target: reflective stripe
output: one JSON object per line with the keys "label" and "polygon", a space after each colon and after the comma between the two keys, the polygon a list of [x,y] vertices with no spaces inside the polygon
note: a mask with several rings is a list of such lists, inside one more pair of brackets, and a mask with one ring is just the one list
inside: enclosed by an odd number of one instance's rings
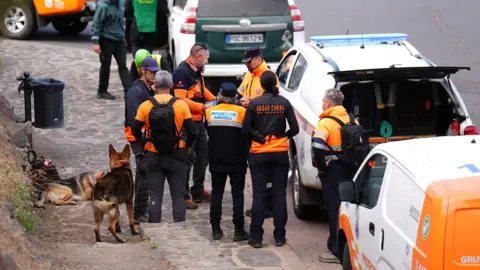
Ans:
{"label": "reflective stripe", "polygon": [[237,122],[227,121],[211,120],[213,121],[208,121],[208,125],[211,126],[222,126],[233,127],[242,128],[242,124]]}
{"label": "reflective stripe", "polygon": [[272,188],[273,187],[273,183],[271,182],[267,182],[266,185],[267,190],[268,188]]}
{"label": "reflective stripe", "polygon": [[325,156],[325,161],[332,160],[338,160],[338,157],[335,155],[327,155],[329,156]]}
{"label": "reflective stripe", "polygon": [[325,145],[317,142],[313,142],[312,145],[313,148],[320,149],[324,150],[325,149]]}
{"label": "reflective stripe", "polygon": [[315,131],[314,137],[319,137],[324,139],[328,137],[327,136],[326,133],[319,131]]}

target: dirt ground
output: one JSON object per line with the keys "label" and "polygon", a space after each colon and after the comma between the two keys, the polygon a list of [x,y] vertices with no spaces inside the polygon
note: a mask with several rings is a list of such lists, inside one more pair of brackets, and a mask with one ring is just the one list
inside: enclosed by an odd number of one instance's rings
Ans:
{"label": "dirt ground", "polygon": [[129,230],[128,221],[124,205],[121,206],[121,220],[120,224],[122,228],[121,236],[128,242],[125,244],[118,244],[107,230],[108,220],[104,219],[101,228],[101,233],[104,242],[100,243],[96,243],[94,233],[94,222],[90,202],[83,202],[73,206],[59,206],[47,205],[45,209],[41,209],[37,210],[41,220],[36,233],[32,238],[45,250],[47,251],[48,257],[64,261],[64,267],[75,267],[75,269],[103,269],[115,266],[114,269],[169,269],[168,262],[164,260],[162,254],[158,254],[155,245],[149,243],[148,239],[143,239],[139,236],[132,236]]}

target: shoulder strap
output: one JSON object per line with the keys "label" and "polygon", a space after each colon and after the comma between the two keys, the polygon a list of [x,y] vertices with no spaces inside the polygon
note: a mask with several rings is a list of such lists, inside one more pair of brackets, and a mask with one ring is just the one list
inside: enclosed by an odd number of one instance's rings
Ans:
{"label": "shoulder strap", "polygon": [[328,115],[330,116],[325,116],[320,119],[320,120],[326,118],[327,118],[331,119],[335,121],[342,127],[346,124],[338,118],[334,116],[332,116]]}
{"label": "shoulder strap", "polygon": [[178,99],[176,97],[172,97],[167,104],[168,107],[173,106],[173,103]]}
{"label": "shoulder strap", "polygon": [[353,114],[349,113],[348,113],[351,126],[352,125],[356,125],[355,120],[355,118]]}
{"label": "shoulder strap", "polygon": [[159,106],[159,104],[157,100],[153,97],[149,97],[149,99],[152,103],[154,106]]}

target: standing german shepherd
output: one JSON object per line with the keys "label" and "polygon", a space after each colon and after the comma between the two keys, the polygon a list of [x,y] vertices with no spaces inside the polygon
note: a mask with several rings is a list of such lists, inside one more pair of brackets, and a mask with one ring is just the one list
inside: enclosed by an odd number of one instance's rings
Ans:
{"label": "standing german shepherd", "polygon": [[116,240],[120,243],[125,243],[126,241],[118,236],[117,232],[121,232],[119,224],[119,205],[125,203],[127,210],[131,232],[134,235],[138,235],[134,225],[133,210],[134,184],[130,163],[130,157],[131,153],[129,143],[125,146],[122,152],[117,152],[110,143],[109,150],[110,164],[112,168],[110,172],[100,178],[94,188],[92,195],[92,206],[96,225],[95,230],[96,242],[102,242],[100,235],[99,228],[105,214],[109,215],[109,230]]}

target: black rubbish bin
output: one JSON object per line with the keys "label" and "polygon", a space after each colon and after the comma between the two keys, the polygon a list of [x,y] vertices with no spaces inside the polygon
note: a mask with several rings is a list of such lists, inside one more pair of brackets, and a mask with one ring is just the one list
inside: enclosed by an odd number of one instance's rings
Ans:
{"label": "black rubbish bin", "polygon": [[60,128],[64,127],[63,93],[64,87],[65,87],[64,83],[58,80],[50,78],[46,78],[42,79],[33,79],[30,84],[34,94],[34,109],[35,121],[33,125],[38,128]]}

